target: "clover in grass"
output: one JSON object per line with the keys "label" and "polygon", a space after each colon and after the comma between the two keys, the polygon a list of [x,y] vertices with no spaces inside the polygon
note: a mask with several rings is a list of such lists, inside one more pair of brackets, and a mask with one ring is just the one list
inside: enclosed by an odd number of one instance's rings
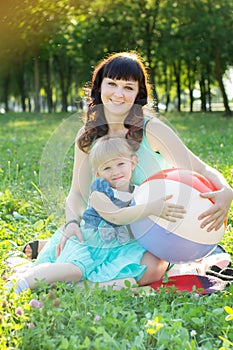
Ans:
{"label": "clover in grass", "polygon": [[148,320],[146,326],[145,324],[146,329],[147,327],[146,332],[152,335],[156,334],[158,331],[160,329],[165,326],[163,324],[159,322],[159,318],[157,315],[154,320]]}
{"label": "clover in grass", "polygon": [[233,308],[229,306],[225,306],[224,309],[228,314],[225,319],[226,321],[230,321],[233,320]]}

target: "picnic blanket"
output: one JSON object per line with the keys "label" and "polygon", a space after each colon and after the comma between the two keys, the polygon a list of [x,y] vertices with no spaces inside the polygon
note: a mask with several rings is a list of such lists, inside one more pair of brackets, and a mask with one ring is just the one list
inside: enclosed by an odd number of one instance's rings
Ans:
{"label": "picnic blanket", "polygon": [[171,289],[179,291],[186,291],[191,292],[195,291],[200,294],[210,294],[215,292],[224,290],[233,280],[233,269],[230,267],[232,263],[230,254],[228,254],[222,246],[218,245],[214,252],[208,256],[198,261],[188,263],[174,264],[164,277],[160,280],[151,284],[151,287],[156,290],[162,287],[168,290]]}
{"label": "picnic blanket", "polygon": [[160,288],[163,288],[168,291],[169,290],[180,291],[195,292],[199,294],[210,294],[215,292],[224,290],[228,284],[228,282],[224,281],[219,278],[205,275],[206,276],[190,274],[186,274],[184,275],[172,276],[167,279],[162,279],[158,281],[151,284],[150,285],[153,289],[159,291]]}

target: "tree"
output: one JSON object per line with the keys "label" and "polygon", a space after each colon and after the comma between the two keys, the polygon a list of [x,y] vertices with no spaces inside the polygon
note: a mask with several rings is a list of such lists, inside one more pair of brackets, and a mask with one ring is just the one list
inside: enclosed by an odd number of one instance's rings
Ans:
{"label": "tree", "polygon": [[[50,39],[55,35],[62,22],[66,21],[67,12],[69,11],[69,4],[68,0],[58,1],[49,1],[43,0],[39,1],[33,0],[10,0],[4,7],[3,26],[0,28],[4,28],[3,39],[3,43],[2,45],[4,49],[1,55],[2,60],[9,59],[13,64],[19,61],[26,60],[30,57],[33,59],[34,65],[34,76],[35,98],[35,112],[39,112],[40,108],[39,96],[40,86],[40,65],[39,56],[41,48],[48,44]],[[13,12],[15,16],[11,16]]]}
{"label": "tree", "polygon": [[5,102],[6,111],[8,108],[9,93],[20,94],[23,108],[30,109],[30,101],[33,93],[35,104],[35,111],[40,111],[40,92],[46,92],[48,110],[52,111],[61,99],[62,109],[66,110],[70,100],[75,98],[75,89],[79,93],[84,84],[90,80],[93,69],[100,59],[112,52],[136,49],[141,54],[148,69],[154,100],[159,101],[159,95],[164,97],[167,108],[171,100],[177,101],[177,109],[182,110],[182,93],[189,94],[190,111],[192,111],[194,101],[193,92],[197,82],[201,86],[202,110],[211,110],[212,97],[211,90],[218,82],[221,91],[226,113],[231,114],[223,82],[223,74],[232,63],[233,47],[231,36],[233,3],[229,0],[181,0],[177,1],[171,0],[98,0],[89,1],[79,0],[40,1],[32,0],[10,0],[2,6],[0,32],[0,52],[1,100]]}

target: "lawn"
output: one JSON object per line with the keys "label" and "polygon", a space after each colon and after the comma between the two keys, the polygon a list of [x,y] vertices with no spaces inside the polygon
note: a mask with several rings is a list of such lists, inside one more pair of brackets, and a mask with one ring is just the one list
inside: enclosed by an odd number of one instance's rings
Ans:
{"label": "lawn", "polygon": [[[20,295],[3,294],[3,286],[9,270],[3,262],[9,257],[22,255],[20,248],[26,241],[36,238],[44,238],[50,236],[58,226],[64,222],[64,199],[68,191],[72,173],[73,151],[72,146],[76,131],[81,124],[81,117],[65,114],[46,115],[20,114],[0,115],[0,262],[1,274],[0,319],[1,349],[69,349],[134,350],[155,349],[179,350],[200,349],[206,350],[221,349],[232,349],[233,342],[233,284],[223,292],[210,295],[199,296],[196,292],[190,293],[178,293],[173,290],[166,292],[162,289],[159,293],[145,289],[133,293],[129,286],[120,291],[102,290],[96,286],[93,291],[87,284],[84,289],[69,284],[59,283],[48,287],[42,283],[37,291],[25,292]],[[226,119],[219,114],[183,113],[179,114],[168,114],[162,118],[171,125],[195,154],[223,173],[228,182],[232,184],[233,154],[232,149],[233,119]],[[233,256],[233,206],[229,214],[228,226],[222,243],[227,251]]]}

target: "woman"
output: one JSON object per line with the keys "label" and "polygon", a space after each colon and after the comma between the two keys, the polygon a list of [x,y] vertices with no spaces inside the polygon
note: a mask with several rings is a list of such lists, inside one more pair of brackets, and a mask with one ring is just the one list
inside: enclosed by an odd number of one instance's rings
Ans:
{"label": "woman", "polygon": [[[111,55],[100,63],[94,71],[91,90],[91,102],[87,114],[87,118],[84,126],[78,133],[75,145],[75,156],[72,183],[66,202],[66,223],[63,235],[57,247],[57,256],[62,251],[68,238],[75,235],[81,241],[83,240],[79,226],[83,212],[87,206],[87,201],[92,176],[88,160],[88,152],[94,140],[105,135],[125,137],[137,151],[139,161],[133,175],[133,183],[139,184],[150,175],[164,168],[172,167],[189,169],[200,173],[214,183],[218,191],[201,194],[202,198],[212,198],[216,203],[199,217],[201,227],[206,227],[209,232],[219,228],[222,224],[227,214],[233,198],[233,191],[220,173],[203,162],[191,152],[171,129],[157,118],[148,114],[148,109],[145,108],[148,102],[148,93],[147,74],[141,59],[136,52],[124,52]],[[160,279],[169,264],[149,254],[144,255],[142,263],[148,267],[144,276],[146,284]]]}

